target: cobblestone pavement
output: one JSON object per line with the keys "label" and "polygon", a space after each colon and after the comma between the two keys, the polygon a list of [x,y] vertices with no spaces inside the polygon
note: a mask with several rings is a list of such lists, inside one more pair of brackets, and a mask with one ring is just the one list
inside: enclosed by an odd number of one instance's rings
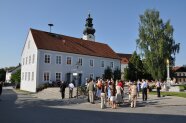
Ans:
{"label": "cobblestone pavement", "polygon": [[[24,123],[40,123],[44,122],[48,123],[52,122],[53,123],[65,123],[78,122],[83,123],[87,122],[91,123],[96,122],[107,122],[111,123],[114,122],[118,123],[122,121],[131,123],[135,122],[142,123],[166,123],[164,122],[173,123],[177,122],[181,123],[185,123],[186,119],[186,98],[177,97],[169,96],[158,98],[153,95],[149,95],[148,101],[142,102],[140,97],[138,98],[137,107],[135,108],[130,108],[128,101],[126,96],[124,102],[125,103],[115,109],[111,109],[109,105],[104,109],[100,109],[100,101],[98,100],[95,101],[95,104],[91,104],[87,102],[87,98],[84,96],[80,96],[78,99],[74,98],[68,99],[68,89],[66,89],[66,98],[62,101],[60,93],[58,88],[49,88],[35,94],[22,91],[15,90],[11,88],[4,88],[2,96],[0,98],[0,123],[9,123],[13,122]],[[76,90],[74,90],[74,95],[76,95]]]}

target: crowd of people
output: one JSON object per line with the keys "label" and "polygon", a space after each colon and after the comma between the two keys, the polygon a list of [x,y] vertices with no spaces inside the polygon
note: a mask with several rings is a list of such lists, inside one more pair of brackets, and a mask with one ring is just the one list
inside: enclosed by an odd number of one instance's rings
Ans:
{"label": "crowd of people", "polygon": [[[139,97],[140,90],[142,93],[142,101],[147,101],[148,97],[147,95],[149,88],[149,84],[148,80],[141,79],[143,80],[139,81],[141,80],[130,82],[124,82],[120,80],[118,80],[114,81],[113,79],[109,80],[105,80],[99,79],[97,81],[91,80],[87,81],[86,85],[87,87],[86,92],[87,90],[88,97],[88,101],[93,104],[94,104],[94,100],[99,99],[101,100],[101,108],[105,108],[107,106],[112,106],[110,107],[114,109],[118,106],[119,106],[124,103],[124,98],[125,94],[127,94],[131,109],[136,107],[137,97]],[[157,89],[157,97],[160,97],[160,93],[161,87],[162,86],[161,81],[156,81],[155,85]],[[127,90],[124,90],[124,86],[125,88]]]}

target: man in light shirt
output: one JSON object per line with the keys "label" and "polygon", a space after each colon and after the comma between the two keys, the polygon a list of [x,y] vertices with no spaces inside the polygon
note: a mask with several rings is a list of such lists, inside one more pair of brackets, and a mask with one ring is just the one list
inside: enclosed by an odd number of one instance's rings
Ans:
{"label": "man in light shirt", "polygon": [[69,85],[69,98],[72,98],[73,96],[73,92],[74,84],[71,82]]}
{"label": "man in light shirt", "polygon": [[142,97],[143,101],[146,101],[147,99],[147,83],[143,78],[142,81],[141,87],[142,91]]}

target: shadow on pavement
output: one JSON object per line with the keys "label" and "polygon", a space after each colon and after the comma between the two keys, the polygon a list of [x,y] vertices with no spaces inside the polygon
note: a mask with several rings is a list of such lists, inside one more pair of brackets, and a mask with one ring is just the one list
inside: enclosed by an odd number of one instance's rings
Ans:
{"label": "shadow on pavement", "polygon": [[60,106],[63,104],[62,103],[56,100],[41,100],[30,97],[26,95],[26,97],[20,97],[23,95],[17,95],[14,91],[10,90],[6,90],[6,93],[2,95],[0,103],[0,123],[54,123],[106,123],[122,123],[120,122],[129,123],[162,123],[174,123],[176,122],[181,123],[185,123],[186,119],[186,116],[176,115],[166,115],[158,114],[128,113],[122,112],[124,113],[112,112],[93,111],[81,110],[68,109],[60,108],[52,108],[48,106]]}

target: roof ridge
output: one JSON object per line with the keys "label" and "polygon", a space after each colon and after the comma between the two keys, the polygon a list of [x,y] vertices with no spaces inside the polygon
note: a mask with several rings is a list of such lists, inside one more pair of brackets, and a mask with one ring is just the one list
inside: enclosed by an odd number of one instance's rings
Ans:
{"label": "roof ridge", "polygon": [[84,40],[83,38],[79,38],[67,35],[60,34],[56,33],[49,32],[41,30],[30,28],[30,30],[33,30],[46,33],[51,34],[60,35],[61,36],[65,36],[70,38],[74,38],[82,41],[89,41],[93,43],[97,43],[107,45],[106,43],[98,42],[98,41]]}

